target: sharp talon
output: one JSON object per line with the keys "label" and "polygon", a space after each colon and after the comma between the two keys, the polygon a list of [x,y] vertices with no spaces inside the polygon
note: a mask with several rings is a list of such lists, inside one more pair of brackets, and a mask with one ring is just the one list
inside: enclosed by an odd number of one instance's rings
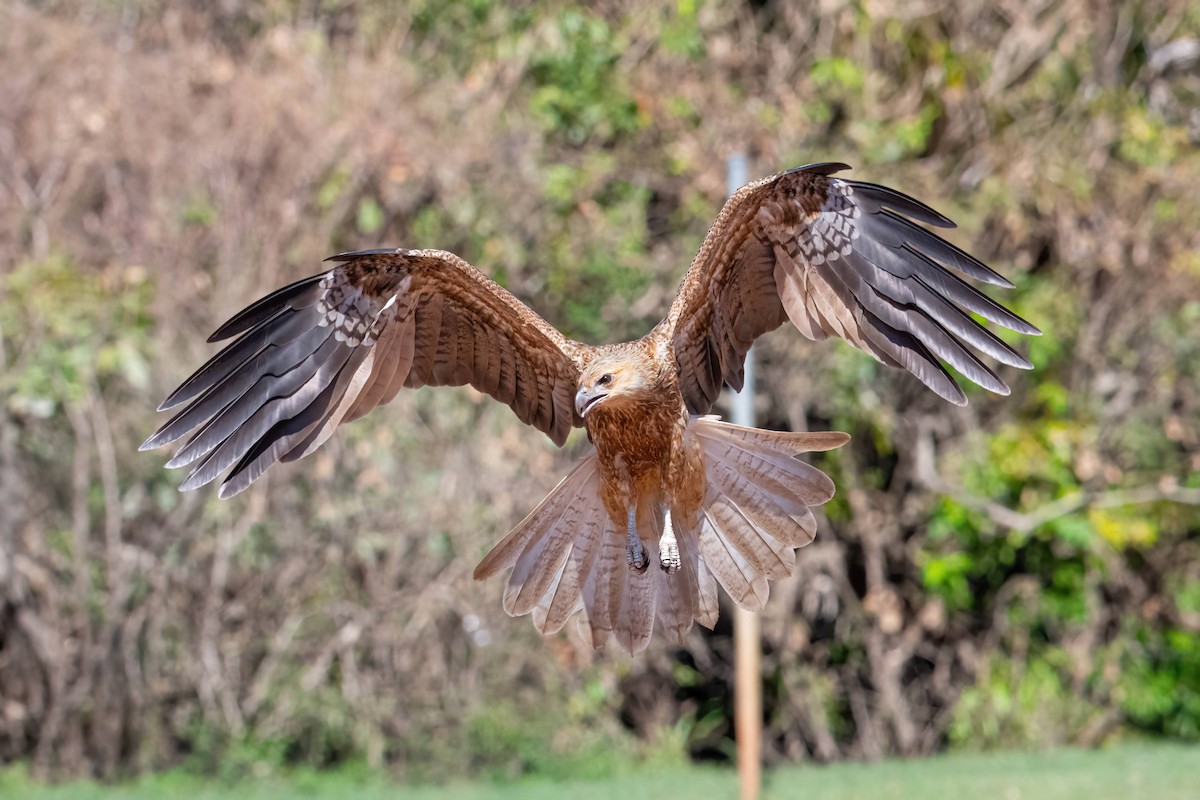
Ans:
{"label": "sharp talon", "polygon": [[669,574],[674,574],[681,568],[681,561],[677,544],[673,543],[668,544],[664,542],[660,544],[660,561],[662,569]]}
{"label": "sharp talon", "polygon": [[627,562],[632,570],[639,573],[644,572],[648,566],[649,560],[636,529],[635,509],[631,508],[628,513],[626,550]]}
{"label": "sharp talon", "polygon": [[640,540],[635,540],[627,543],[626,550],[627,562],[632,570],[641,573],[647,569],[649,560],[643,547]]}

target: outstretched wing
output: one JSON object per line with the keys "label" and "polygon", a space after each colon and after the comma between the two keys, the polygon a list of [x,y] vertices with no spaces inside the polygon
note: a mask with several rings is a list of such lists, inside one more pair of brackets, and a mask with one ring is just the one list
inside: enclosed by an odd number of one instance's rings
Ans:
{"label": "outstretched wing", "polygon": [[679,294],[657,332],[671,341],[685,399],[692,413],[707,413],[725,382],[740,390],[745,355],[756,338],[789,320],[812,341],[836,335],[890,365],[907,369],[940,396],[960,406],[967,402],[964,393],[940,362],[945,360],[968,379],[995,393],[1008,394],[1008,386],[972,352],[972,348],[1004,364],[1028,370],[1032,364],[976,321],[973,314],[1016,332],[1037,335],[1040,331],[963,281],[956,272],[986,283],[1011,288],[1011,283],[976,259],[912,221],[943,228],[955,227],[952,221],[911,197],[878,185],[828,177],[848,166],[827,162],[801,167],[743,187],[727,201],[686,275]]}
{"label": "outstretched wing", "polygon": [[163,446],[196,431],[168,463],[171,468],[199,462],[180,488],[187,490],[204,485],[234,464],[219,493],[223,498],[243,490],[274,462],[295,460],[315,450],[342,421],[350,421],[391,400],[402,387],[469,384],[513,408],[518,417],[561,445],[578,420],[573,405],[583,346],[568,339],[511,294],[452,253],[435,250],[372,250],[334,255],[337,267],[280,289],[237,314],[210,337],[210,341],[238,337],[175,390],[159,409],[187,405],[142,445],[143,450]]}

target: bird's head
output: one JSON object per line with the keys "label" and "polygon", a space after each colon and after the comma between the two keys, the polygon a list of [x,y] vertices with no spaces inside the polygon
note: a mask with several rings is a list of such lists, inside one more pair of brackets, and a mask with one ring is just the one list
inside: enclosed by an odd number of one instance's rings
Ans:
{"label": "bird's head", "polygon": [[636,361],[625,354],[613,354],[600,357],[583,371],[580,377],[578,390],[575,397],[575,407],[580,416],[586,418],[588,414],[601,405],[611,408],[616,408],[649,394],[653,388],[653,382]]}

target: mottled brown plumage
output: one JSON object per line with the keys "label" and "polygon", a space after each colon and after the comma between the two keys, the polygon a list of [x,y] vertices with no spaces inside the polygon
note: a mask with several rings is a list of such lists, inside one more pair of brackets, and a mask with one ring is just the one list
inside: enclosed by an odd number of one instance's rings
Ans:
{"label": "mottled brown plumage", "polygon": [[211,340],[238,337],[170,395],[160,408],[185,407],[142,445],[147,450],[192,435],[167,465],[196,464],[181,489],[201,487],[232,466],[220,489],[221,497],[242,491],[276,461],[295,460],[320,446],[337,426],[391,400],[401,387],[468,384],[510,406],[519,418],[563,445],[572,427],[584,425],[594,447],[556,489],[485,557],[474,573],[480,579],[512,567],[503,605],[511,615],[531,614],[539,631],[554,632],[579,611],[582,633],[597,647],[612,637],[632,653],[648,644],[655,622],[677,641],[698,621],[711,627],[717,617],[717,582],[743,607],[762,608],[769,580],[788,576],[794,565],[794,549],[812,540],[817,525],[810,509],[830,499],[834,486],[824,474],[793,456],[838,447],[849,438],[839,433],[783,433],[741,428],[705,416],[725,384],[740,390],[745,355],[756,338],[790,320],[810,340],[840,337],[888,364],[905,368],[951,403],[967,401],[941,360],[990,391],[1007,394],[1008,387],[968,347],[1014,367],[1030,368],[1029,362],[974,320],[972,313],[1017,332],[1037,334],[1031,326],[963,281],[957,273],[1004,287],[1012,284],[969,255],[911,221],[951,228],[951,221],[911,198],[880,186],[830,177],[845,165],[816,163],[745,186],[726,203],[695,258],[665,319],[637,342],[595,347],[569,340],[517,299],[455,255],[439,250],[376,250],[334,255],[335,268],[277,291],[236,315]]}

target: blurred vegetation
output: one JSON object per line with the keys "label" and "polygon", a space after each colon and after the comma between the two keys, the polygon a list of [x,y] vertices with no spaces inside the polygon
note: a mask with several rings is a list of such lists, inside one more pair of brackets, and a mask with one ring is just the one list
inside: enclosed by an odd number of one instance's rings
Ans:
{"label": "blurred vegetation", "polygon": [[[1034,797],[1040,800],[1116,800],[1143,795],[1162,800],[1193,800],[1200,750],[1173,745],[1143,743],[1090,751],[1063,749],[1047,753],[953,754],[916,761],[891,760],[878,764],[840,764],[824,767],[784,766],[764,774],[763,798],[794,798],[798,790],[822,800],[854,800],[883,791],[896,800],[954,800],[975,792],[988,797]],[[293,798],[340,798],[352,796],[361,800],[384,800],[398,795],[417,800],[451,798],[455,800],[553,800],[567,795],[578,800],[606,800],[617,796],[631,800],[685,800],[699,796],[735,796],[737,779],[733,771],[705,766],[642,766],[600,779],[578,776],[549,779],[540,775],[513,781],[468,782],[458,779],[444,785],[396,785],[379,772],[352,763],[333,770],[292,769],[281,772],[263,771],[253,779],[230,782],[197,776],[181,769],[149,775],[115,786],[93,781],[76,781],[50,785],[35,780],[19,767],[0,769],[0,792],[27,800],[223,800],[233,792],[241,800],[289,800]]]}
{"label": "blurred vegetation", "polygon": [[847,160],[860,176],[925,198],[962,225],[952,238],[1015,280],[1004,299],[1047,333],[1023,342],[1037,371],[1009,376],[1011,398],[972,393],[969,408],[950,408],[915,383],[840,345],[814,346],[788,331],[762,341],[759,416],[766,427],[846,429],[853,444],[820,460],[839,488],[793,578],[776,584],[764,621],[767,756],[771,763],[928,754],[941,750],[1099,743],[1134,733],[1200,740],[1200,193],[1200,10],[1182,0],[1037,3],[757,3],[370,2],[104,0],[5,4],[0,13],[0,763],[27,759],[36,774],[112,777],[180,765],[230,778],[288,767],[365,763],[414,779],[618,774],[629,765],[727,758],[732,751],[730,615],[675,650],[658,643],[636,660],[591,651],[570,631],[546,640],[499,609],[500,583],[472,583],[473,563],[560,478],[581,444],[558,451],[494,404],[464,390],[413,391],[228,503],[207,492],[179,496],[162,456],[134,451],[158,422],[153,405],[211,352],[204,335],[248,300],[309,272],[335,250],[388,245],[450,248],[483,268],[572,336],[596,342],[638,337],[656,322],[724,197],[724,158],[745,149],[760,175],[813,160]]}

